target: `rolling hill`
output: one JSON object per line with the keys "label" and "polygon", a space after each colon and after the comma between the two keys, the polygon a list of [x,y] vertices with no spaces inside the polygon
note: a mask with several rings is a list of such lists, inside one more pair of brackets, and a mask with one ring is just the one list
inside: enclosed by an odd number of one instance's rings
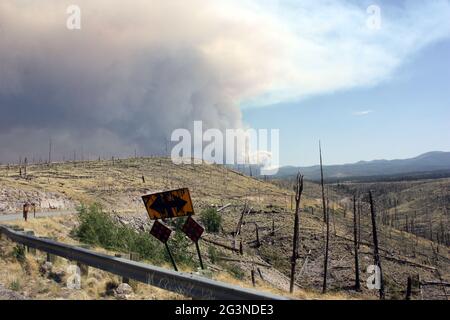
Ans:
{"label": "rolling hill", "polygon": [[[362,161],[353,164],[333,165],[324,165],[324,175],[326,179],[362,178],[366,178],[378,176],[409,175],[416,175],[420,173],[424,175],[437,174],[446,176],[450,175],[450,152],[445,152],[436,151],[426,153],[410,159],[384,160]],[[320,166],[301,167],[289,166],[281,167],[277,175],[280,178],[296,175],[299,170],[304,174],[305,178],[312,180],[320,180]]]}

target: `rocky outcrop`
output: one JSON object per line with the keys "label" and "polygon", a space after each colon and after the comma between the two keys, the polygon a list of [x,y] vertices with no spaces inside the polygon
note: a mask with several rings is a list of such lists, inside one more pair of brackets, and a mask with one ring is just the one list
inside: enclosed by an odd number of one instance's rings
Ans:
{"label": "rocky outcrop", "polygon": [[128,299],[134,292],[132,288],[129,284],[125,283],[121,283],[114,291],[114,295],[117,299],[124,300]]}
{"label": "rocky outcrop", "polygon": [[135,230],[143,232],[149,232],[152,226],[152,223],[146,215],[129,215],[125,216],[115,215],[114,218],[117,222],[125,226],[127,226]]}
{"label": "rocky outcrop", "polygon": [[0,189],[0,214],[13,213],[22,211],[22,207],[25,202],[28,201],[36,204],[36,210],[73,210],[77,204],[60,193],[48,192],[44,192],[37,190],[29,190],[19,189],[12,187],[6,187],[2,186]]}

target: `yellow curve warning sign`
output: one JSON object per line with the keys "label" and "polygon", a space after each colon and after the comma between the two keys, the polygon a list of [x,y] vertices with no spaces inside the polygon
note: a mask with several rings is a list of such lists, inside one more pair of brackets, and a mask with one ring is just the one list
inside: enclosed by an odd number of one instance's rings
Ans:
{"label": "yellow curve warning sign", "polygon": [[194,215],[193,206],[188,188],[183,188],[181,189],[175,190],[158,193],[142,196],[143,201],[149,216],[151,220],[170,218]]}

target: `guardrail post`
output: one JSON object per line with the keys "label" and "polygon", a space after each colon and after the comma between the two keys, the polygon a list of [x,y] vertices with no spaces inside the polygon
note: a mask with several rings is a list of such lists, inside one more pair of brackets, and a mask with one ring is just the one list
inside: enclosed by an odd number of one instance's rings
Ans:
{"label": "guardrail post", "polygon": [[56,256],[52,254],[48,253],[47,254],[46,261],[48,262],[55,263],[56,261]]}
{"label": "guardrail post", "polygon": [[[76,263],[80,270],[81,276],[88,276],[89,274],[89,266],[80,262],[76,261],[78,262]],[[88,245],[82,245],[79,247],[86,249],[90,249],[90,246]]]}
{"label": "guardrail post", "polygon": [[[19,232],[24,232],[24,228],[22,228],[17,226],[13,226],[11,227],[14,231]],[[27,252],[26,248],[27,249],[25,245],[21,244],[19,244],[17,245],[21,248],[23,248],[24,254],[25,256],[26,254],[26,250]]]}
{"label": "guardrail post", "polygon": [[81,276],[88,276],[89,272],[89,266],[85,264],[78,262],[77,261],[77,266],[78,266],[80,270]]}
{"label": "guardrail post", "polygon": [[[140,261],[140,257],[139,253],[131,252],[130,255],[130,260],[135,261]],[[138,283],[137,281],[133,280],[129,280],[128,284],[135,290],[136,290]]]}
{"label": "guardrail post", "polygon": [[[36,253],[36,249],[31,247],[26,247],[27,252],[32,253],[30,254],[35,255]],[[25,234],[33,236],[35,235],[34,231],[30,230],[26,230],[28,231],[25,231]]]}
{"label": "guardrail post", "polygon": [[[47,251],[46,256],[46,260],[47,262],[51,262],[52,264],[56,263],[57,259],[57,256],[49,253]],[[51,240],[56,240],[56,239],[48,237],[42,237],[42,239]]]}
{"label": "guardrail post", "polygon": [[[115,254],[115,257],[131,260],[130,257],[131,259],[131,254],[125,254],[121,253],[123,254]],[[129,284],[130,280],[129,278],[124,277],[119,277],[119,279],[121,278],[121,282],[124,283]]]}

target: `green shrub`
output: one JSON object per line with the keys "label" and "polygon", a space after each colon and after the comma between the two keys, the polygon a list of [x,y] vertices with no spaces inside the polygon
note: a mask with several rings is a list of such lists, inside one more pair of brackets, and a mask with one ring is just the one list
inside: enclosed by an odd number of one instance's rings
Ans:
{"label": "green shrub", "polygon": [[236,265],[229,265],[228,264],[227,269],[232,275],[234,277],[239,280],[243,280],[245,275],[245,274],[244,270],[240,267]]}
{"label": "green shrub", "polygon": [[217,249],[213,246],[208,246],[208,255],[210,260],[212,264],[215,264],[218,260],[219,254]]}
{"label": "green shrub", "polygon": [[14,280],[10,283],[9,288],[14,291],[19,291],[21,288],[21,284],[19,280],[17,279]]}
{"label": "green shrub", "polygon": [[222,223],[222,219],[221,215],[217,212],[217,210],[213,208],[209,208],[201,212],[200,217],[201,222],[202,222],[206,230],[206,231],[216,233],[220,231],[221,223]]}
{"label": "green shrub", "polygon": [[[170,258],[165,249],[164,245],[148,233],[138,232],[132,228],[114,221],[110,215],[102,210],[99,205],[92,205],[89,207],[81,206],[78,210],[80,224],[73,234],[83,242],[86,243],[103,247],[107,249],[125,252],[134,252],[139,254],[142,259],[148,260],[154,263],[170,262]],[[178,264],[193,265],[193,259],[187,247],[192,244],[180,230],[172,235],[168,243],[175,260]],[[180,229],[183,223],[182,219],[176,219],[169,223]]]}
{"label": "green shrub", "polygon": [[[171,252],[174,258],[177,263],[181,263],[187,265],[193,265],[196,263],[191,252],[187,249],[193,244],[182,231],[176,231],[173,235],[168,242]],[[166,252],[166,260],[170,262],[168,254]]]}
{"label": "green shrub", "polygon": [[21,245],[16,245],[13,249],[12,256],[17,259],[18,262],[22,263],[24,262],[26,257],[25,256],[25,246]]}

